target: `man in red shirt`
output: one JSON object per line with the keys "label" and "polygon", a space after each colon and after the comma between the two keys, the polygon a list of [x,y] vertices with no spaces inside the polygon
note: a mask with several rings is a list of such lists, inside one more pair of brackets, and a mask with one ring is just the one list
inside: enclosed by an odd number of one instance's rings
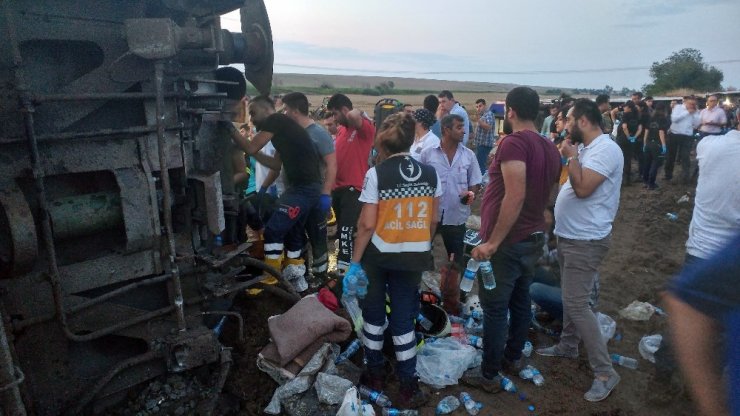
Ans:
{"label": "man in red shirt", "polygon": [[[490,260],[497,283],[495,289],[487,290],[479,283],[479,294],[484,313],[483,361],[479,371],[472,370],[464,375],[462,382],[480,387],[489,392],[498,392],[501,388],[501,369],[518,372],[522,364],[521,352],[527,337],[531,317],[529,287],[533,279],[535,263],[541,255],[545,237],[544,211],[557,185],[561,164],[559,151],[551,141],[540,136],[534,122],[539,110],[539,95],[529,87],[517,87],[509,92],[506,99],[506,120],[514,132],[500,140],[489,171],[490,182],[482,199],[480,238],[484,243],[473,249],[471,256],[478,261]],[[511,320],[507,335],[507,310],[510,310]]]}
{"label": "man in red shirt", "polygon": [[339,125],[335,143],[337,166],[336,180],[332,193],[332,206],[336,216],[339,235],[339,251],[337,259],[337,268],[341,275],[348,269],[352,257],[353,237],[362,206],[358,199],[362,189],[365,175],[369,167],[368,160],[374,142],[375,130],[373,122],[358,109],[354,109],[351,100],[343,94],[334,94],[327,103],[327,109],[332,112],[336,121]]}

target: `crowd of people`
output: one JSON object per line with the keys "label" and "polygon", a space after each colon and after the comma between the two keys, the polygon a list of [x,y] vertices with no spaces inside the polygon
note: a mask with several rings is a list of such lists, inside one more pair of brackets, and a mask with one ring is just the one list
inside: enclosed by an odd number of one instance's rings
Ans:
{"label": "crowd of people", "polygon": [[[723,134],[730,125],[725,112],[716,110],[717,97],[709,97],[706,108],[700,111],[693,96],[666,108],[635,92],[630,101],[612,108],[608,98],[564,100],[543,110],[550,114],[544,118],[538,93],[527,87],[516,87],[507,94],[505,116],[501,130],[484,99],[477,100],[475,121],[448,90],[425,98],[422,108],[407,107],[377,123],[357,108],[347,96],[335,93],[326,103],[327,113],[319,120],[310,119],[308,98],[300,92],[282,95],[280,108],[271,97],[240,98],[250,118],[228,125],[233,143],[247,154],[250,186],[244,193],[254,220],[247,223],[264,242],[265,262],[284,273],[298,291],[306,291],[305,274],[314,285],[327,281],[327,218],[332,210],[337,223],[337,275],[346,279],[367,278],[368,294],[360,303],[363,313],[362,339],[367,363],[361,381],[370,387],[382,391],[386,378],[383,354],[384,332],[390,330],[403,409],[418,407],[427,399],[415,375],[416,353],[415,320],[419,312],[419,288],[422,272],[435,268],[431,253],[434,236],[439,235],[447,253],[463,269],[465,225],[474,200],[480,196],[481,242],[469,255],[475,260],[492,262],[496,289],[479,288],[484,325],[482,366],[466,373],[461,381],[493,393],[501,389],[503,373],[517,373],[525,366],[522,351],[532,319],[531,304],[533,299],[563,325],[558,344],[536,350],[541,356],[576,359],[582,340],[595,379],[583,397],[590,402],[604,400],[621,380],[612,363],[594,311],[599,289],[599,267],[610,248],[612,225],[619,207],[620,189],[633,181],[632,166],[636,158],[639,176],[647,190],[658,189],[656,178],[664,162],[664,180],[671,180],[677,160],[684,183],[692,181],[690,154],[698,137],[697,155],[699,178],[686,262],[698,264],[723,250],[728,241],[740,231],[740,200],[734,159],[740,156],[738,131]],[[696,294],[680,285],[673,291],[677,304],[690,303]],[[270,216],[259,215],[263,199],[270,194],[275,201]],[[309,241],[312,249],[312,272],[306,274],[303,251]]]}

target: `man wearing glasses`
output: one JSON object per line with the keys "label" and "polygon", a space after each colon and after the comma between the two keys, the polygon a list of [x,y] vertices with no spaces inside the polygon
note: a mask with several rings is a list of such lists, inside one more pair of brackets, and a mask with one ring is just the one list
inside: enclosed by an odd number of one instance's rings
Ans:
{"label": "man wearing glasses", "polygon": [[708,135],[717,135],[722,133],[722,129],[726,126],[727,122],[726,112],[722,108],[718,106],[718,96],[712,95],[707,98],[707,107],[701,111],[700,115],[701,125],[699,128],[700,135],[702,138]]}

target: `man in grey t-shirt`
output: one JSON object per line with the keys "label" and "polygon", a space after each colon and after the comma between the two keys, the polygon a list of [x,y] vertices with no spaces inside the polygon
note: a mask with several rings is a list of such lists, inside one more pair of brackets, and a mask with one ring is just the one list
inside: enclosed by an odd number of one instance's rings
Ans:
{"label": "man in grey t-shirt", "polygon": [[309,102],[303,93],[295,92],[283,95],[284,110],[286,115],[295,121],[305,129],[316,146],[322,161],[322,175],[323,183],[319,206],[318,215],[310,215],[306,224],[306,230],[311,242],[313,258],[312,273],[316,279],[315,283],[323,283],[326,277],[328,263],[327,232],[326,218],[331,206],[331,190],[335,182],[337,168],[336,157],[333,140],[326,130],[314,122],[308,115]]}

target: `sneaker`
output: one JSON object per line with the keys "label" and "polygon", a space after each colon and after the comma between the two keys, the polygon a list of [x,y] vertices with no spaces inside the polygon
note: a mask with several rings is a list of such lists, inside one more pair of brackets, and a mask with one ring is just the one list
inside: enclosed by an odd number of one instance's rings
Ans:
{"label": "sneaker", "polygon": [[538,355],[550,357],[561,357],[574,359],[578,357],[578,353],[576,349],[576,351],[565,351],[560,349],[559,344],[557,344],[552,346],[544,348],[537,349],[536,352]]}
{"label": "sneaker", "polygon": [[416,378],[401,382],[399,390],[399,394],[398,407],[402,409],[417,409],[425,405],[429,399],[429,395],[422,390],[419,385],[418,381]]}
{"label": "sneaker", "polygon": [[606,399],[611,392],[621,379],[615,371],[608,379],[604,380],[597,378],[595,378],[589,391],[584,394],[584,399],[590,402],[597,402]]}
{"label": "sneaker", "polygon": [[502,376],[499,374],[492,378],[486,378],[482,373],[481,367],[480,367],[465,371],[460,380],[465,384],[472,387],[480,388],[489,393],[499,393],[502,389]]}
{"label": "sneaker", "polygon": [[379,392],[384,391],[385,387],[385,375],[383,371],[376,371],[364,370],[360,377],[360,384],[364,385],[375,391]]}

